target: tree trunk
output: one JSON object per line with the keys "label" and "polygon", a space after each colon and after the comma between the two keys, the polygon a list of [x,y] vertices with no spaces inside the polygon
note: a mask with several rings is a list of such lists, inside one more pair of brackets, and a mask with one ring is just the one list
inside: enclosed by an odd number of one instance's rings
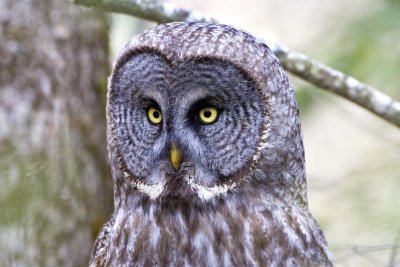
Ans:
{"label": "tree trunk", "polygon": [[77,7],[67,0],[1,0],[0,6],[0,266],[87,266],[89,254],[97,232],[112,211],[112,180],[109,171],[105,138],[105,111],[106,79],[108,72],[108,27],[105,15]]}

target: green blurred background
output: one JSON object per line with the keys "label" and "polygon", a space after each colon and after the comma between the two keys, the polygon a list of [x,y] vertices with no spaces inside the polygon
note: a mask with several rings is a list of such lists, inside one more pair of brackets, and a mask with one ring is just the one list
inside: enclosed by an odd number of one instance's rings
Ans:
{"label": "green blurred background", "polygon": [[[112,62],[118,52],[132,36],[156,23],[116,14],[106,15],[76,6],[68,1],[25,0],[17,4],[10,0],[0,0],[0,55],[2,59],[0,79],[0,266],[85,266],[92,243],[100,227],[112,211],[112,182],[107,162],[104,109],[106,89],[106,79]],[[300,105],[306,154],[309,207],[324,231],[337,266],[400,266],[400,130],[352,103],[315,87],[290,75]],[[353,0],[349,1],[328,0],[322,1],[314,0],[292,1],[268,0],[235,1],[173,0],[164,2],[172,3],[210,15],[222,23],[229,24],[262,38],[285,45],[369,84],[400,101],[400,1]]]}

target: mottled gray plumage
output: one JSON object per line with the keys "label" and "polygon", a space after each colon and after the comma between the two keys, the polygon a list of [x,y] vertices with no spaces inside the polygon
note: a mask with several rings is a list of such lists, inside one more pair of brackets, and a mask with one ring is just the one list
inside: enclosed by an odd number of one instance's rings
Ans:
{"label": "mottled gray plumage", "polygon": [[[297,106],[292,88],[278,61],[267,47],[251,36],[228,26],[202,23],[169,23],[146,31],[127,44],[116,60],[109,82],[107,110],[108,144],[115,187],[115,211],[100,233],[96,241],[90,266],[326,266],[332,265],[324,236],[308,210],[307,203],[303,145]],[[209,125],[199,122],[198,110],[205,106],[214,106],[218,111],[218,119]],[[182,162],[176,171],[171,164],[168,154],[173,143],[182,152]],[[147,112],[154,105],[162,114],[162,122],[158,124],[150,123]]]}

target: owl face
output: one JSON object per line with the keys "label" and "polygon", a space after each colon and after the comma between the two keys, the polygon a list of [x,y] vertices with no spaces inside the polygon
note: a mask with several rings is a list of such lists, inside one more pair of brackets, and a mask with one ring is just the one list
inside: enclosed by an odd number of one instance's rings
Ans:
{"label": "owl face", "polygon": [[108,118],[112,139],[110,152],[116,155],[123,176],[132,186],[153,199],[162,197],[192,200],[207,200],[224,193],[235,187],[249,175],[260,152],[267,119],[266,101],[258,88],[246,71],[232,63],[217,57],[189,57],[177,60],[169,58],[160,51],[145,50],[132,53],[119,62],[111,78],[108,105]]}

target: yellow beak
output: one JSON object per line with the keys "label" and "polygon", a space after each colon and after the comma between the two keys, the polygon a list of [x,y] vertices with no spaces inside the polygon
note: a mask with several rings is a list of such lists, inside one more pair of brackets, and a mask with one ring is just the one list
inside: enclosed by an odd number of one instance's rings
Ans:
{"label": "yellow beak", "polygon": [[177,147],[175,147],[177,146],[173,144],[171,145],[170,158],[171,162],[175,170],[177,170],[179,168],[181,161],[182,157],[181,153]]}

